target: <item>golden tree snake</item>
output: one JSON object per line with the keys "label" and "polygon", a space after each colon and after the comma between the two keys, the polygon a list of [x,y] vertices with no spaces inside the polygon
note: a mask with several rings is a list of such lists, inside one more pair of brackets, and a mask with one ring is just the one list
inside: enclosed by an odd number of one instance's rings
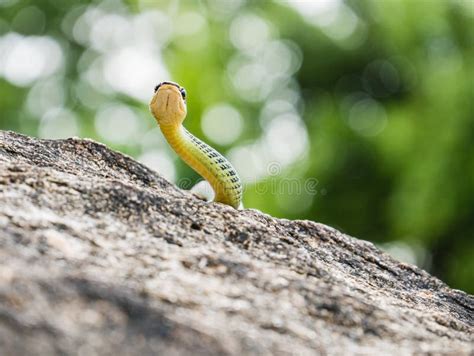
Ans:
{"label": "golden tree snake", "polygon": [[234,168],[227,159],[211,147],[193,135],[184,128],[182,124],[187,114],[186,97],[186,90],[177,84],[172,82],[162,82],[155,87],[155,91],[149,106],[151,111],[157,122],[164,136],[171,147],[181,158],[185,162],[200,175],[209,182],[215,193],[214,201],[229,205],[237,209],[241,206],[242,194],[242,185],[239,176]]}

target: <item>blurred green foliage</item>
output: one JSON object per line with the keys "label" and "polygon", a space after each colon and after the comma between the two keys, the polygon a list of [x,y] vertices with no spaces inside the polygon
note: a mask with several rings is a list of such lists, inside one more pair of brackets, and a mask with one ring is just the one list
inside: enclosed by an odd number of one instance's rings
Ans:
{"label": "blurred green foliage", "polygon": [[106,1],[74,2],[63,0],[1,0],[0,11],[0,128],[48,138],[75,135],[94,138],[144,161],[178,184],[186,177],[194,182],[199,178],[169,150],[148,111],[147,104],[155,83],[172,79],[188,89],[188,118],[184,125],[231,158],[245,181],[244,206],[291,219],[309,219],[329,224],[352,235],[373,241],[397,257],[421,265],[457,289],[474,292],[474,3],[468,0],[304,1]]}

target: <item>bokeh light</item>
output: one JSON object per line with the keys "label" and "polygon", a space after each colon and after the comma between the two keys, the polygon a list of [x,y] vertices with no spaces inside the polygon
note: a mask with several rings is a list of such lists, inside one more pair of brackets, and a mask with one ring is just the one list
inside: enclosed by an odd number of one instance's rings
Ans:
{"label": "bokeh light", "polygon": [[77,116],[74,112],[64,108],[55,108],[48,111],[42,116],[40,124],[38,130],[39,137],[44,138],[65,138],[79,136],[79,128]]}
{"label": "bokeh light", "polygon": [[221,145],[227,145],[233,143],[241,135],[243,127],[243,120],[239,112],[232,106],[225,104],[217,104],[205,111],[202,118],[202,128],[205,135],[214,142]]}
{"label": "bokeh light", "polygon": [[56,41],[49,37],[41,36],[23,36],[16,33],[10,33],[0,37],[0,75],[13,84],[19,86],[29,86],[37,79],[46,77],[54,73],[60,69],[63,62],[63,55],[60,47]]}

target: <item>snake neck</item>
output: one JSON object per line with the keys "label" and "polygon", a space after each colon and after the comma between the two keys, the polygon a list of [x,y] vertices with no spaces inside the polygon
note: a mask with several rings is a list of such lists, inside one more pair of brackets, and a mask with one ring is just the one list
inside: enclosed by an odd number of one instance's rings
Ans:
{"label": "snake neck", "polygon": [[160,129],[168,142],[175,152],[194,170],[210,183],[215,193],[215,197],[214,201],[223,203],[238,208],[241,202],[242,192],[242,186],[239,177],[229,161],[214,149],[194,136],[181,125],[160,125]]}

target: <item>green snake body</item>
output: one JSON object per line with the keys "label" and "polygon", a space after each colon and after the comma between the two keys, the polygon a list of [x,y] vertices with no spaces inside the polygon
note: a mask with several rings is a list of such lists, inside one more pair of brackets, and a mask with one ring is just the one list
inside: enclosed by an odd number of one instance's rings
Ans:
{"label": "green snake body", "polygon": [[241,202],[242,194],[242,186],[236,171],[227,159],[211,147],[193,135],[181,125],[177,127],[171,126],[160,125],[161,130],[170,145],[177,154],[192,168],[205,179],[209,182],[215,193],[214,201],[223,203],[238,208]]}
{"label": "green snake body", "polygon": [[175,83],[169,82],[162,82],[155,90],[155,94],[150,104],[150,108],[157,121],[162,132],[167,141],[173,149],[188,165],[209,182],[215,193],[214,201],[229,205],[237,209],[241,205],[242,195],[242,184],[236,171],[227,159],[210,146],[197,138],[184,128],[182,124],[186,115],[185,90]]}

